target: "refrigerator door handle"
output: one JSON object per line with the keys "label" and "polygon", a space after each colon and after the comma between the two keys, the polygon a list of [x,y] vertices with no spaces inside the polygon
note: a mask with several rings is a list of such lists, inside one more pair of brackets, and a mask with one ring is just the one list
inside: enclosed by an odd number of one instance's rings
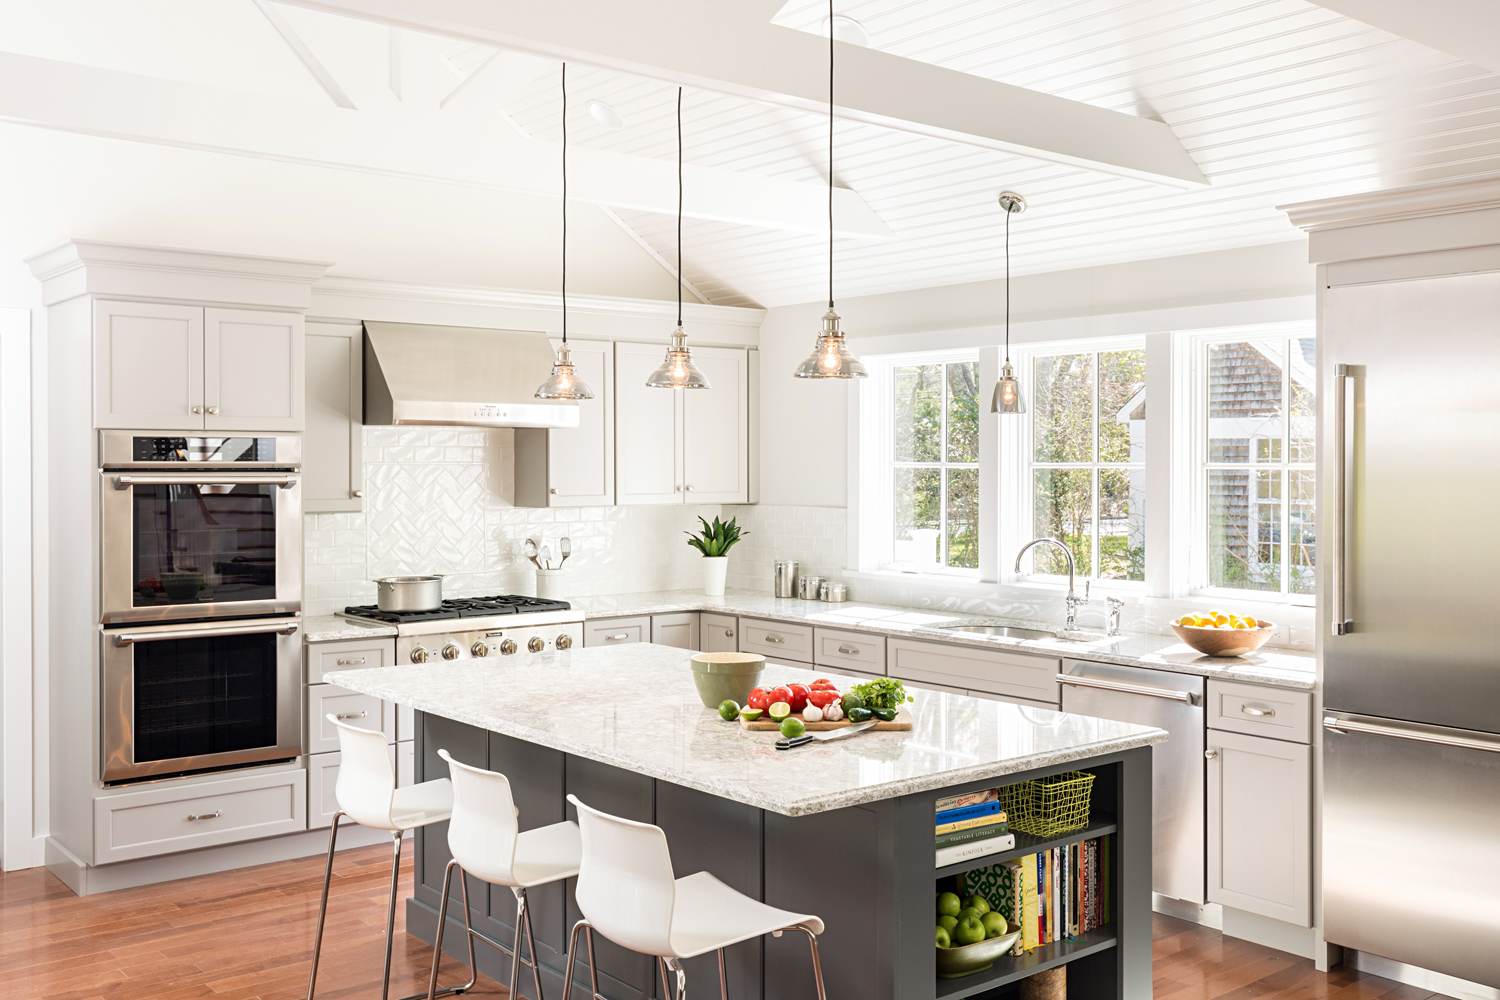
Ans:
{"label": "refrigerator door handle", "polygon": [[1348,618],[1346,601],[1347,503],[1347,436],[1348,430],[1347,407],[1347,379],[1364,376],[1365,370],[1363,365],[1336,364],[1334,368],[1333,433],[1334,454],[1333,458],[1334,474],[1332,506],[1332,521],[1329,587],[1331,630],[1332,636],[1341,636],[1353,631],[1353,624]]}
{"label": "refrigerator door handle", "polygon": [[1409,723],[1400,724],[1373,720],[1367,717],[1324,715],[1323,728],[1333,732],[1370,735],[1500,754],[1500,737],[1463,730]]}

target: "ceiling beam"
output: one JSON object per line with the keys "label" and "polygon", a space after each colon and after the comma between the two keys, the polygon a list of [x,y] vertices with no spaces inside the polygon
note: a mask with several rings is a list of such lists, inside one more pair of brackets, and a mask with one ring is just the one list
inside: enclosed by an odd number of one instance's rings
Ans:
{"label": "ceiling beam", "polygon": [[[560,198],[560,146],[518,136],[500,123],[452,122],[404,112],[353,112],[10,53],[0,53],[0,121],[84,134],[474,187]],[[802,233],[827,233],[827,188],[822,184],[767,178],[714,168],[686,166],[683,212],[686,217]],[[569,149],[569,199],[668,215],[677,213],[677,175],[675,162],[575,146]],[[891,240],[896,236],[855,191],[835,189],[834,234],[866,240]]]}
{"label": "ceiling beam", "polygon": [[1500,4],[1492,0],[1427,0],[1419,4],[1408,0],[1312,0],[1319,6],[1466,61],[1493,72],[1500,72]]}
{"label": "ceiling beam", "polygon": [[261,12],[328,97],[339,107],[357,111],[356,105],[322,63],[274,5],[265,0],[251,0]]}
{"label": "ceiling beam", "polygon": [[[590,65],[809,112],[826,113],[828,97],[828,42],[822,37],[691,0],[549,0],[287,0],[294,5]],[[1209,183],[1168,125],[854,45],[838,43],[837,115],[846,119],[1190,190]]]}

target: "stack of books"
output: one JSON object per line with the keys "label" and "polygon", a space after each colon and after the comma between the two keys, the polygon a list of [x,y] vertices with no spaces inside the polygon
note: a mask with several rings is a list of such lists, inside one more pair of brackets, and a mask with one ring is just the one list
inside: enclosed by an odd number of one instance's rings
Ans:
{"label": "stack of books", "polygon": [[968,871],[963,877],[963,893],[981,895],[1014,926],[1020,926],[1023,932],[1011,954],[1017,955],[1057,941],[1077,938],[1110,921],[1110,837],[1080,842],[1028,855],[992,867]]}
{"label": "stack of books", "polygon": [[997,791],[993,789],[939,799],[936,804],[936,867],[940,868],[975,858],[1013,849],[1015,845],[1015,838],[1008,828],[1007,815],[1000,808]]}

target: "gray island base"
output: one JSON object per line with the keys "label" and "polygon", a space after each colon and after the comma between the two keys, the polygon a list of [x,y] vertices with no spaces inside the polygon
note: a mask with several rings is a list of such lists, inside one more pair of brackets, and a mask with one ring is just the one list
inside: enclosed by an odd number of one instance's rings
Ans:
{"label": "gray island base", "polygon": [[[417,709],[417,781],[447,776],[438,748],[461,761],[507,774],[524,830],[575,818],[564,797],[570,793],[596,808],[664,828],[678,877],[706,869],[728,885],[777,907],[818,914],[827,925],[820,944],[829,1000],[945,1000],[1010,995],[1019,979],[1066,962],[1070,997],[1146,999],[1151,995],[1151,745],[1167,738],[1161,730],[931,691],[912,690],[913,731],[866,733],[824,745],[776,751],[776,733],[745,733],[699,703],[684,650],[640,643],[625,647],[339,672],[327,681]],[[933,894],[962,872],[1108,833],[1111,843],[1110,922],[1078,938],[1048,944],[961,980],[935,977]],[[1095,773],[1089,827],[1050,841],[1020,833],[1014,850],[934,870],[934,805],[938,798],[1073,770]],[[810,955],[801,934],[743,942],[726,953],[732,1000],[815,1000]],[[569,928],[579,917],[570,880],[529,893],[545,995],[561,998]],[[407,902],[407,932],[432,942],[447,852],[445,823],[416,833],[414,894]],[[596,936],[600,991],[612,1000],[669,997],[652,961]],[[471,919],[477,930],[508,945],[514,936],[515,902],[510,890],[469,880]],[[713,954],[686,962],[690,996],[718,996],[718,970]],[[861,679],[768,665],[761,683],[791,683],[828,675],[844,690]],[[477,946],[480,969],[501,983],[508,979],[509,958],[482,943]],[[466,959],[455,881],[444,951]],[[580,955],[572,1000],[587,1000],[587,972]]]}

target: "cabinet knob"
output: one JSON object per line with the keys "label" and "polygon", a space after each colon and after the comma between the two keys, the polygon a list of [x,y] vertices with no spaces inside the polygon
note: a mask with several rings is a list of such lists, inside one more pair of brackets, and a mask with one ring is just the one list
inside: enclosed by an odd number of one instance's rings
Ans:
{"label": "cabinet knob", "polygon": [[552,495],[559,495],[559,488],[550,488],[548,492]]}
{"label": "cabinet knob", "polygon": [[205,411],[201,405],[196,405],[192,407],[192,413],[201,415]]}
{"label": "cabinet knob", "polygon": [[725,637],[733,637],[735,632],[731,629],[725,629]]}
{"label": "cabinet knob", "polygon": [[691,485],[686,485],[684,488],[686,492],[693,492],[695,488]]}
{"label": "cabinet knob", "polygon": [[211,415],[217,415],[219,412],[219,406],[209,406],[206,411]]}
{"label": "cabinet knob", "polygon": [[364,490],[353,490],[351,494],[353,498],[364,498]]}
{"label": "cabinet knob", "polygon": [[1210,760],[1216,759],[1218,755],[1218,750],[1215,748],[1209,748],[1204,752],[1205,759]]}

